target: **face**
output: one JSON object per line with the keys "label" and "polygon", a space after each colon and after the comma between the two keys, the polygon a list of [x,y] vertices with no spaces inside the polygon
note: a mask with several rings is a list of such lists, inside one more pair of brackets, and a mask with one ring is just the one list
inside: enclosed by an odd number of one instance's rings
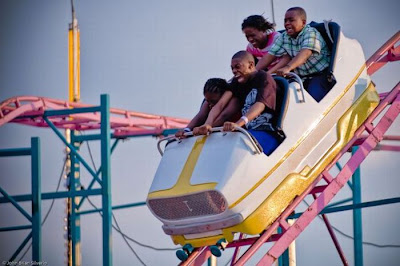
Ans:
{"label": "face", "polygon": [[243,33],[245,34],[246,38],[248,41],[250,43],[256,48],[262,49],[266,47],[267,43],[267,33],[259,30],[255,28],[251,27],[247,27],[243,29]]}
{"label": "face", "polygon": [[208,103],[210,109],[217,104],[217,103],[221,97],[222,95],[218,93],[205,92],[204,96],[206,100]]}
{"label": "face", "polygon": [[231,66],[232,72],[239,83],[244,83],[248,80],[255,69],[254,67],[254,63],[250,61],[244,59],[238,58],[234,58],[231,62]]}
{"label": "face", "polygon": [[294,38],[297,37],[297,36],[304,27],[306,23],[306,21],[301,18],[302,17],[298,15],[297,11],[287,11],[285,15],[284,24],[286,31],[288,35]]}

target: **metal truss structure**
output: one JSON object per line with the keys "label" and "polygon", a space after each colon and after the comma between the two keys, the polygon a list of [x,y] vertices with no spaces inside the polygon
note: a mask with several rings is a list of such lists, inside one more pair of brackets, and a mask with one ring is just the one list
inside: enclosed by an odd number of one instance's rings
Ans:
{"label": "metal truss structure", "polygon": [[[112,209],[137,206],[133,204],[112,207],[111,201],[110,156],[120,139],[139,136],[159,136],[171,134],[175,128],[184,127],[188,121],[171,117],[152,115],[110,108],[108,95],[101,95],[101,106],[93,106],[39,97],[17,97],[6,100],[0,104],[0,126],[10,122],[40,127],[50,127],[70,151],[71,167],[69,177],[69,191],[41,193],[40,143],[38,138],[32,138],[31,147],[0,150],[0,157],[11,156],[31,156],[32,172],[32,193],[24,195],[10,195],[0,186],[0,203],[11,203],[26,217],[30,224],[22,226],[0,227],[0,231],[32,230],[11,257],[10,261],[14,260],[31,238],[33,243],[32,261],[41,261],[41,208],[42,200],[61,198],[70,198],[72,204],[69,224],[72,242],[72,265],[80,265],[80,260],[75,251],[80,246],[80,216],[92,211],[79,211],[82,204],[89,196],[98,195],[102,197],[102,207],[98,211],[102,211],[103,245],[103,265],[112,265],[112,248],[111,241],[112,219]],[[400,202],[400,198],[385,199],[372,202],[361,202],[360,185],[360,175],[357,169],[370,152],[384,139],[400,140],[399,136],[385,136],[386,132],[400,112],[400,82],[389,92],[381,95],[381,103],[356,132],[354,137],[307,190],[290,204],[278,219],[258,237],[246,238],[240,234],[238,239],[228,244],[227,248],[235,248],[231,265],[244,265],[265,242],[275,242],[257,265],[271,265],[276,259],[285,257],[285,251],[291,242],[296,239],[317,215],[321,214],[342,260],[343,264],[348,264],[325,214],[352,209],[354,213],[354,227],[355,265],[362,265],[362,231],[361,208]],[[368,74],[372,75],[388,62],[400,60],[400,47],[395,44],[400,41],[400,33],[398,32],[366,62]],[[84,141],[100,140],[101,150],[101,166],[96,172],[79,153],[79,144]],[[353,204],[337,206],[345,202],[328,205],[341,188],[347,183],[351,176],[353,178],[351,186],[353,191]],[[212,255],[207,246],[195,250],[182,265],[201,265]],[[348,150],[353,150],[352,155],[337,175],[333,176],[329,171]],[[303,199],[310,194],[315,199],[305,212],[293,215],[292,213]],[[80,182],[80,169],[81,165],[91,174],[92,179],[87,188],[83,189]],[[32,201],[31,215],[22,208],[18,202]],[[67,140],[60,130],[71,129],[71,141]],[[399,147],[387,145],[380,148],[387,150],[400,151]],[[239,247],[250,246],[240,257]],[[94,132],[93,130],[100,133],[80,135],[78,131]],[[288,218],[297,219],[292,225],[288,223]],[[97,183],[101,188],[92,188]],[[281,259],[281,264],[285,263],[285,259]],[[275,233],[279,229],[281,233]]]}

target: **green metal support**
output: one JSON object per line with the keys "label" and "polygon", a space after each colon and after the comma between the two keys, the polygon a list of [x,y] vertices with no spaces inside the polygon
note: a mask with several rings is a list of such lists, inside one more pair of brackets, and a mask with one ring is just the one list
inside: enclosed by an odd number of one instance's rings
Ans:
{"label": "green metal support", "polygon": [[2,197],[4,203],[9,202],[27,218],[32,223],[29,225],[13,226],[0,228],[0,232],[31,229],[29,233],[8,261],[15,261],[16,258],[32,237],[32,261],[41,261],[41,187],[41,177],[40,144],[39,138],[35,137],[31,139],[31,148],[26,148],[8,149],[0,150],[0,157],[11,156],[31,156],[31,193],[29,197],[32,202],[31,209],[31,215],[28,214],[18,203],[14,196],[8,195],[6,191],[0,187],[0,192],[5,197]]}
{"label": "green metal support", "polygon": [[[80,199],[76,196],[71,197],[71,211],[69,217],[69,223],[71,235],[72,245],[72,265],[77,266],[81,266],[81,253],[80,249],[81,237],[80,216],[77,212],[77,204]],[[70,154],[71,162],[69,177],[69,190],[74,193],[80,190],[81,183],[80,182],[80,162],[75,154]],[[75,149],[78,154],[80,148],[80,144],[75,141],[75,137],[76,131],[71,131],[71,144]]]}
{"label": "green metal support", "polygon": [[15,261],[15,260],[17,256],[22,250],[26,245],[31,238],[32,236],[32,231],[31,231],[14,253],[8,261]]}
{"label": "green metal support", "polygon": [[[354,244],[354,254],[355,266],[363,266],[363,246],[362,241],[363,243],[362,230],[362,209],[353,209],[353,222]],[[361,195],[361,178],[360,168],[357,168],[352,176],[353,194],[353,204],[359,204],[362,202]],[[352,154],[353,154],[357,151],[358,147],[353,147]]]}
{"label": "green metal support", "polygon": [[[50,192],[46,192],[41,194],[42,200],[55,199],[78,197],[82,197],[85,196],[85,197],[93,195],[93,196],[97,195],[101,195],[102,192],[100,188],[95,188],[97,189],[91,189],[75,191],[76,192],[68,191]],[[32,199],[32,195],[30,194],[25,194],[23,195],[12,195],[10,199],[6,197],[0,197],[0,204],[3,203],[11,202],[11,200],[12,199],[15,202],[31,201]]]}
{"label": "green metal support", "polygon": [[68,142],[62,134],[56,127],[48,118],[49,117],[44,116],[43,118],[49,126],[49,127],[53,129],[53,130],[60,139],[70,150],[73,155],[76,156],[83,165],[92,176],[101,184],[101,180],[99,180],[96,174],[93,170],[88,164],[81,156],[76,150],[74,146],[69,143]]}
{"label": "green metal support", "polygon": [[[112,210],[116,210],[119,209],[135,207],[144,206],[146,205],[146,202],[136,202],[138,203],[133,203],[120,205],[114,206],[113,205]],[[81,215],[91,214],[93,213],[102,212],[102,209],[98,208],[100,209],[96,209],[81,211],[78,213]]]}
{"label": "green metal support", "polygon": [[41,199],[41,177],[40,154],[40,142],[38,137],[31,139],[32,154],[31,155],[31,176],[32,180],[31,184],[32,198],[32,257],[33,261],[41,262]]}
{"label": "green metal support", "polygon": [[[111,148],[111,155],[112,153],[116,147],[119,141],[119,139],[116,139],[113,144]],[[84,201],[87,197],[85,196],[83,197],[82,197],[78,205],[77,206],[78,211],[82,205]],[[92,188],[95,183],[95,179],[93,178],[89,185],[86,189],[89,190]],[[100,167],[97,171],[96,174],[98,177],[101,171],[101,165]],[[77,137],[76,135],[75,137]]]}
{"label": "green metal support", "polygon": [[[287,248],[282,255],[278,258],[278,265],[281,266],[289,266],[289,252]],[[282,233],[282,228],[280,227],[278,227],[277,233],[280,234]]]}
{"label": "green metal support", "polygon": [[103,266],[112,266],[112,221],[111,188],[111,179],[110,158],[111,154],[110,147],[110,134],[111,130],[110,128],[109,95],[101,95],[101,165],[102,187],[102,207],[103,213],[102,217],[103,221]]}

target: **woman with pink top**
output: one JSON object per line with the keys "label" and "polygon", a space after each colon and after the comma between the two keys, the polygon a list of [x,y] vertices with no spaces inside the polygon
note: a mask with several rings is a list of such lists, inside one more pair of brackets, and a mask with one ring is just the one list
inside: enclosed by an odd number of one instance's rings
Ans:
{"label": "woman with pink top", "polygon": [[[252,15],[243,20],[242,26],[242,31],[245,35],[249,43],[248,44],[246,50],[254,56],[257,61],[263,57],[268,52],[275,40],[281,33],[275,31],[274,24],[267,21],[263,16],[259,15]],[[272,73],[279,68],[275,67],[279,61],[279,59],[272,63],[269,67],[268,72]],[[286,58],[282,58],[283,61],[287,61]],[[282,63],[278,65],[282,65]]]}

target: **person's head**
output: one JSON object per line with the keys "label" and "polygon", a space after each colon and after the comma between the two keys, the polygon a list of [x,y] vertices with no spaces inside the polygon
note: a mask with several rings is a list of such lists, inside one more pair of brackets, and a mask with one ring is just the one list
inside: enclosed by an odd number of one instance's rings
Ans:
{"label": "person's head", "polygon": [[249,52],[245,51],[239,51],[232,56],[231,65],[232,72],[239,83],[243,83],[247,82],[250,77],[256,70],[255,65],[254,58]]}
{"label": "person's head", "polygon": [[210,108],[212,108],[219,100],[227,89],[228,85],[225,79],[217,78],[212,78],[208,79],[204,86],[204,88],[203,93],[205,98],[208,103]]}
{"label": "person's head", "polygon": [[243,21],[242,26],[242,31],[245,35],[249,43],[250,43],[256,48],[262,49],[265,48],[268,42],[268,38],[267,36],[269,31],[273,31],[274,29],[274,25],[266,20],[263,16],[257,15],[253,15],[248,17]]}
{"label": "person's head", "polygon": [[306,24],[307,16],[306,18],[306,13],[304,9],[300,7],[292,7],[287,10],[285,15],[284,22],[284,26],[286,30],[287,34],[293,38],[296,38],[297,36],[305,26]]}

